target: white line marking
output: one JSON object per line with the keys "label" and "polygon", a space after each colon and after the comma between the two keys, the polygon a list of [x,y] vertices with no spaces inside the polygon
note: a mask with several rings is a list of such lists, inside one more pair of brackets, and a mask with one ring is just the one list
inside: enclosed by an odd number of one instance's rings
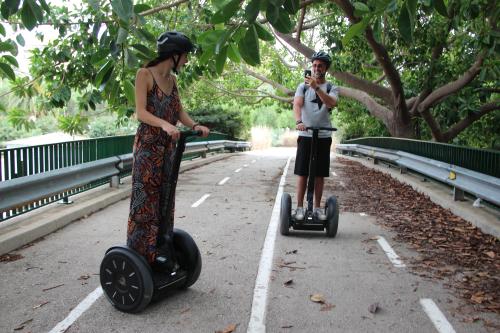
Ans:
{"label": "white line marking", "polygon": [[377,240],[377,241],[380,245],[386,254],[389,259],[393,264],[394,266],[399,268],[406,267],[406,266],[399,258],[399,257],[391,247],[387,241],[381,236],[379,236]]}
{"label": "white line marking", "polygon": [[420,302],[424,310],[434,325],[438,332],[443,333],[455,333],[455,331],[451,325],[435,303],[432,299],[421,299]]}
{"label": "white line marking", "polygon": [[334,176],[337,176],[336,172],[332,172],[333,177]]}
{"label": "white line marking", "polygon": [[98,287],[73,309],[65,319],[57,324],[49,333],[61,333],[66,331],[84,312],[91,307],[93,303],[103,295],[103,291],[101,287]]}
{"label": "white line marking", "polygon": [[363,216],[367,216],[367,214],[363,212],[361,213],[359,213],[359,215],[365,217]]}
{"label": "white line marking", "polygon": [[241,171],[242,169],[243,168],[239,168],[237,169],[233,172],[237,173]]}
{"label": "white line marking", "polygon": [[257,160],[252,160],[251,163],[255,163],[256,161]]}
{"label": "white line marking", "polygon": [[256,280],[252,305],[252,309],[248,326],[247,333],[266,333],[266,328],[265,324],[266,318],[266,314],[268,287],[272,268],[274,247],[277,231],[282,196],[287,173],[291,159],[289,156],[280,181],[272,213],[263,247]]}
{"label": "white line marking", "polygon": [[194,208],[195,208],[202,204],[210,195],[211,194],[204,194],[199,200],[194,203],[193,203],[191,207]]}
{"label": "white line marking", "polygon": [[249,165],[248,164],[244,164],[243,167],[248,167]]}
{"label": "white line marking", "polygon": [[231,177],[225,177],[225,178],[221,180],[218,184],[218,185],[222,185],[226,183],[230,178]]}

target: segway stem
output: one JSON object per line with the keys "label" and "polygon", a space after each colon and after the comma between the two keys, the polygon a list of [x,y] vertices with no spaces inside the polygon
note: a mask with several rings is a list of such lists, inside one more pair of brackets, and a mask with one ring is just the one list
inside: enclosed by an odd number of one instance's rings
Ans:
{"label": "segway stem", "polygon": [[313,204],[315,184],[316,173],[317,155],[317,146],[319,131],[321,130],[336,131],[336,128],[328,127],[306,127],[306,130],[312,130],[311,152],[309,164],[309,172],[306,197],[307,203],[307,211],[312,212],[313,210]]}
{"label": "segway stem", "polygon": [[[167,234],[166,226],[173,225],[171,220],[173,216],[169,213],[172,209],[174,204],[174,198],[182,156],[185,150],[186,142],[187,137],[194,136],[200,136],[203,132],[190,130],[188,131],[181,131],[179,140],[177,141],[174,158],[171,171],[166,169],[170,166],[167,162],[168,155],[164,154],[163,172],[165,173],[170,171],[168,178],[164,180],[160,203],[161,205],[161,219],[159,235]],[[172,233],[172,230],[168,231]]]}

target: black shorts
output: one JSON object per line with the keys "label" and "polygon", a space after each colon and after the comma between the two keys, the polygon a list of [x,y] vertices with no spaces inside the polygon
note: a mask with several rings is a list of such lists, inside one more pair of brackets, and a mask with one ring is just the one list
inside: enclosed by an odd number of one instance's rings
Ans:
{"label": "black shorts", "polygon": [[[295,175],[304,176],[309,176],[309,162],[311,150],[311,145],[312,137],[307,137],[299,136],[297,140],[297,148],[294,172]],[[330,170],[330,149],[332,142],[332,138],[318,138],[317,158],[315,175],[321,177],[329,177]]]}

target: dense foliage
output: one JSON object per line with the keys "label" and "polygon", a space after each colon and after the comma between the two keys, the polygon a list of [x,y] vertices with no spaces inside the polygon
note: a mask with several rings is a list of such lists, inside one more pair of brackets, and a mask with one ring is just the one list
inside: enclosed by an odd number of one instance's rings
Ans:
{"label": "dense foliage", "polygon": [[[335,58],[329,74],[340,89],[342,102],[334,119],[347,137],[371,135],[391,135],[436,140],[483,147],[498,147],[500,128],[499,98],[499,32],[497,23],[500,10],[495,0],[371,0],[349,1],[250,0],[172,1],[147,0],[134,4],[132,0],[85,0],[76,11],[69,6],[55,6],[43,0],[4,0],[1,5],[1,15],[17,32],[13,35],[7,35],[4,22],[0,24],[0,76],[10,80],[15,94],[30,101],[33,105],[8,109],[9,121],[19,127],[29,127],[35,105],[38,113],[49,113],[58,110],[59,127],[75,134],[87,130],[89,122],[104,108],[114,113],[119,123],[133,115],[135,72],[140,65],[154,57],[155,36],[167,29],[185,31],[200,47],[179,79],[185,107],[210,124],[229,122],[225,129],[241,136],[252,123],[288,127],[293,125],[289,104],[313,49],[327,49]],[[30,72],[32,80],[16,75],[18,45],[24,45],[21,28],[32,30],[41,24],[49,24],[57,30],[58,38],[47,41],[47,46],[34,50]],[[241,111],[240,116],[230,111]]]}

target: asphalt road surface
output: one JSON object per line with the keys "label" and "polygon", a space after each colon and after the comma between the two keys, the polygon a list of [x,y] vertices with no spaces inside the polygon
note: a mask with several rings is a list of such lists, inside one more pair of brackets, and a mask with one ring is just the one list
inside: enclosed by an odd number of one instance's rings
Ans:
{"label": "asphalt road surface", "polygon": [[[199,280],[188,290],[175,293],[168,298],[152,304],[139,314],[125,314],[114,309],[102,294],[99,283],[99,266],[107,247],[125,242],[129,200],[124,200],[67,226],[26,248],[17,251],[23,258],[15,261],[0,263],[0,332],[217,332],[419,332],[487,332],[483,327],[465,323],[451,314],[450,309],[459,302],[441,284],[407,273],[403,258],[410,254],[403,244],[393,244],[390,232],[376,225],[373,218],[365,214],[342,212],[337,238],[327,238],[323,232],[293,232],[285,238],[278,233],[279,194],[288,191],[294,199],[293,149],[272,149],[264,151],[246,152],[182,173],[179,178],[176,206],[176,226],[189,232],[198,244],[202,255],[203,267]],[[327,182],[343,181],[332,175]],[[333,157],[332,170],[336,167]]]}

